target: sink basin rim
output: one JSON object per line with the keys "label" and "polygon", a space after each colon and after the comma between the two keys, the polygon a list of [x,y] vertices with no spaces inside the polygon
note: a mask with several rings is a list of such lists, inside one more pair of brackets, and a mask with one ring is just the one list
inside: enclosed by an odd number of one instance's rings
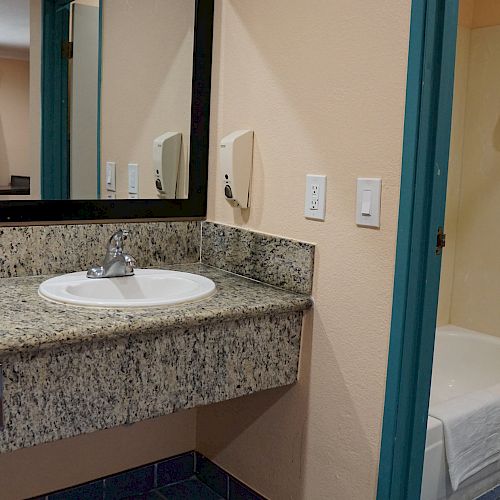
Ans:
{"label": "sink basin rim", "polygon": [[[113,278],[93,279],[87,278],[86,271],[71,273],[47,279],[38,287],[38,294],[44,299],[58,304],[92,308],[116,309],[147,308],[185,304],[199,301],[208,298],[215,293],[216,287],[215,283],[208,278],[197,274],[161,269],[136,269],[133,276]],[[68,289],[77,290],[79,286],[84,288],[99,287],[102,282],[102,287],[115,288],[114,293],[119,294],[121,289],[132,284],[143,285],[152,280],[170,280],[171,284],[173,280],[183,280],[188,283],[195,285],[193,290],[185,292],[182,296],[154,296],[136,298],[104,297],[87,297],[69,292]]]}

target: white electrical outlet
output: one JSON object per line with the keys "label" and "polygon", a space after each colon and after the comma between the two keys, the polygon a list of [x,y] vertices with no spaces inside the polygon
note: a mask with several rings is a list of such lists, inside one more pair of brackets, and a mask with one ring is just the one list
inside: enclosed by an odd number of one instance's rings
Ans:
{"label": "white electrical outlet", "polygon": [[317,220],[325,220],[326,204],[326,176],[322,175],[306,175],[306,185],[305,208],[304,214],[306,218]]}

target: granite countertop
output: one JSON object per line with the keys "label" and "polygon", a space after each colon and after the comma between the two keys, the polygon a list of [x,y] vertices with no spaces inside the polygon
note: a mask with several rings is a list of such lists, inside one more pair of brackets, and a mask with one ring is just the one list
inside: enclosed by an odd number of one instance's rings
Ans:
{"label": "granite countertop", "polygon": [[38,296],[38,285],[50,276],[6,278],[0,279],[0,358],[15,352],[35,351],[89,340],[121,337],[137,334],[145,334],[167,328],[186,327],[214,322],[304,310],[312,308],[312,299],[307,295],[287,291],[201,264],[166,266],[170,269],[199,274],[212,279],[217,285],[216,293],[207,299],[198,302],[165,307],[142,309],[109,309],[87,308],[52,303]]}

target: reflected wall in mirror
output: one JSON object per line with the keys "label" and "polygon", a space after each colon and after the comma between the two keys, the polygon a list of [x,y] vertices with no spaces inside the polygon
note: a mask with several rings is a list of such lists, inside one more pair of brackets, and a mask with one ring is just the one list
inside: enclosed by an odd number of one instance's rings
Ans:
{"label": "reflected wall in mirror", "polygon": [[195,0],[0,0],[0,200],[182,199],[188,199],[191,131]]}
{"label": "reflected wall in mirror", "polygon": [[[30,56],[29,49],[30,37],[29,14],[29,0],[5,0],[0,3],[0,199],[8,199],[12,196],[29,195],[29,189],[25,184],[32,174],[29,143],[30,131]],[[18,186],[21,180],[23,190]]]}

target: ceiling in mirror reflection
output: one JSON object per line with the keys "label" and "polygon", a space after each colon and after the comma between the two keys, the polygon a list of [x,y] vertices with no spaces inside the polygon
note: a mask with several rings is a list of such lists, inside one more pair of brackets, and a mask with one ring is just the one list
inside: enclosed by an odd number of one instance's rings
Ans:
{"label": "ceiling in mirror reflection", "polygon": [[[100,0],[0,0],[0,107],[2,115],[0,130],[0,200],[44,199],[80,200],[105,199],[184,199],[188,197],[189,179],[195,0]],[[52,29],[41,15],[49,2],[62,29]],[[48,57],[44,44],[48,40],[60,60]],[[2,50],[9,45],[16,48],[8,58]],[[51,77],[42,81],[42,73]],[[43,153],[50,148],[56,152]]]}

